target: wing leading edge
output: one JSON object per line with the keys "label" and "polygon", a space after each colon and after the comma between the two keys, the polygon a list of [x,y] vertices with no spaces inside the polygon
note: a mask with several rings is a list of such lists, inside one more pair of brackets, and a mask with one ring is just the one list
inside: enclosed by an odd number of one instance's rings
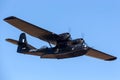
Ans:
{"label": "wing leading edge", "polygon": [[116,59],[118,58],[111,55],[105,53],[97,50],[90,47],[89,46],[88,53],[87,51],[86,55],[89,56],[96,58],[102,59],[107,61],[111,61]]}
{"label": "wing leading edge", "polygon": [[[58,40],[62,37],[58,37],[60,36],[56,34],[47,30],[41,28],[25,21],[16,17],[12,16],[10,17],[8,17],[4,19],[5,21],[17,28],[35,37],[45,41],[53,44],[56,45],[57,40]],[[89,56],[105,60],[109,61],[117,59],[117,58],[113,56],[97,50],[90,47],[89,48],[86,54],[88,56]],[[7,41],[13,43],[13,44],[17,44],[18,42],[18,41],[11,39],[7,39]],[[37,53],[32,54],[34,53],[26,53],[28,54],[37,55],[41,55]],[[35,48],[33,46],[29,45],[31,48]]]}
{"label": "wing leading edge", "polygon": [[15,27],[33,36],[40,39],[53,44],[56,45],[56,40],[59,39],[59,36],[56,34],[47,30],[41,28],[37,26],[27,22],[23,20],[13,16],[11,16],[4,19],[4,20]]}

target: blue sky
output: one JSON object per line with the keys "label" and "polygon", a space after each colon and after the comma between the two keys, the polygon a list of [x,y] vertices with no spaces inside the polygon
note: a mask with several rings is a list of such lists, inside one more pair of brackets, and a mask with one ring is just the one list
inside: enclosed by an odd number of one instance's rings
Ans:
{"label": "blue sky", "polygon": [[[117,80],[119,79],[120,71],[119,67],[120,65],[120,36],[119,38],[120,30],[120,1],[118,0],[1,0],[0,3],[0,27],[1,25],[0,34],[0,43],[1,41],[0,50],[1,48],[0,57],[0,80],[89,80]],[[118,57],[118,59],[114,61],[110,62],[108,62],[93,58],[85,56],[78,57],[74,58],[58,60],[54,59],[55,60],[47,59],[41,59],[37,56],[25,55],[17,53],[16,50],[17,46],[16,46],[5,41],[6,38],[10,38],[17,39],[19,38],[19,34],[23,32],[15,28],[3,21],[4,17],[5,18],[9,16],[15,16],[23,19],[33,24],[37,25],[41,27],[49,30],[58,34],[69,31],[69,28],[73,39],[78,38],[82,36],[81,34],[84,34],[84,37],[88,45],[94,48]],[[27,35],[28,42],[38,48],[39,48],[44,45],[48,45],[48,43],[46,43],[36,38]]]}

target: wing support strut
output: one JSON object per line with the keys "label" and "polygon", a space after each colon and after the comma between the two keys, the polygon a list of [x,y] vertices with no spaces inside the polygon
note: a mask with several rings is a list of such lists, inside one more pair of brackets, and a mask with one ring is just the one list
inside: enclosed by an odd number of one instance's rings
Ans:
{"label": "wing support strut", "polygon": [[48,41],[50,47],[52,48],[52,46],[50,42]]}

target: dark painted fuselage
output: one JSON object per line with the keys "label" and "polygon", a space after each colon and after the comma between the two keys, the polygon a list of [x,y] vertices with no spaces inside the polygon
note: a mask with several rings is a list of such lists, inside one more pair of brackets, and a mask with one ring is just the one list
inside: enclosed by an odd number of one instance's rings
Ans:
{"label": "dark painted fuselage", "polygon": [[58,58],[56,59],[68,58],[80,56],[84,55],[87,51],[87,47],[83,46],[85,45],[78,44],[77,45],[73,45],[69,46],[71,45],[67,46],[64,46],[60,48],[55,47],[53,48],[47,48],[47,47],[42,49],[36,50],[39,52],[43,53],[41,56],[41,58]]}

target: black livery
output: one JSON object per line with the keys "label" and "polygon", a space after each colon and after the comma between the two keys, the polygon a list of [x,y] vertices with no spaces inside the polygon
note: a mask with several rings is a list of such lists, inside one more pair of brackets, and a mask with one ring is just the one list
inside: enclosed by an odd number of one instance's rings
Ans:
{"label": "black livery", "polygon": [[[97,50],[90,47],[86,45],[86,44],[83,38],[80,38],[72,40],[71,35],[68,33],[57,34],[44,29],[27,22],[23,20],[13,16],[11,16],[4,19],[4,20],[10,24],[14,26],[24,32],[26,32],[20,34],[19,41],[11,39],[6,39],[7,41],[12,43],[18,45],[17,52],[20,53],[34,55],[42,57],[40,58],[45,58],[58,59],[69,58],[85,55],[101,59],[108,61],[114,60],[117,58],[113,56]],[[43,47],[39,49],[37,49],[29,44],[27,42],[26,37],[25,33],[47,42],[49,43],[50,47]]]}

